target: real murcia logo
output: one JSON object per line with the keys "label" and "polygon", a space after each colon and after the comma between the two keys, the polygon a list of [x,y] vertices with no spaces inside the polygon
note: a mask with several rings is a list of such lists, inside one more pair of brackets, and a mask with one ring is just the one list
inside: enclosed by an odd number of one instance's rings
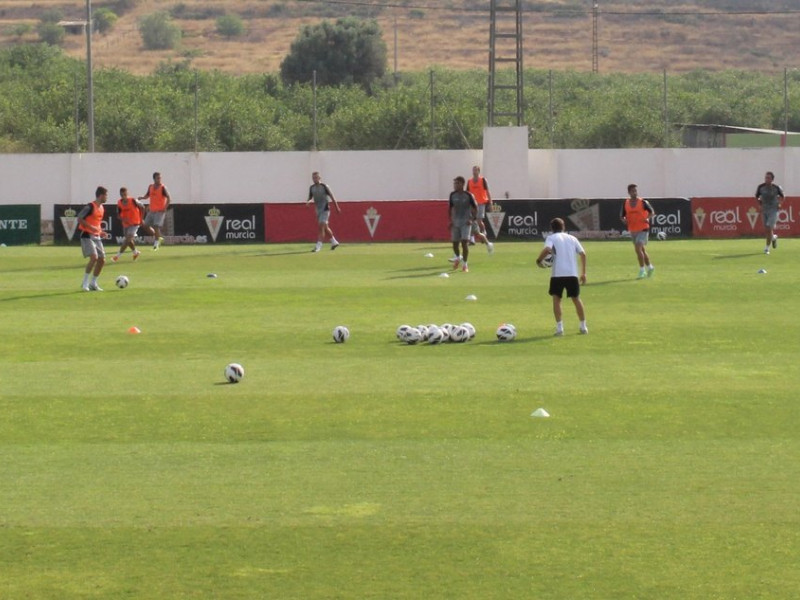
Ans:
{"label": "real murcia logo", "polygon": [[694,218],[697,224],[699,229],[703,228],[706,216],[705,212],[702,208],[698,208],[694,213]]}
{"label": "real murcia logo", "polygon": [[487,213],[486,217],[494,234],[495,239],[499,237],[500,230],[505,217],[505,213],[500,205],[496,203],[494,203],[491,210]]}
{"label": "real murcia logo", "polygon": [[215,242],[220,231],[225,218],[221,213],[221,211],[215,207],[213,207],[208,211],[208,215],[204,217],[208,228],[214,242]]}
{"label": "real murcia logo", "polygon": [[60,220],[69,240],[71,241],[77,229],[78,221],[75,209],[69,208],[64,211],[63,216],[60,217]]}
{"label": "real murcia logo", "polygon": [[759,211],[754,207],[750,207],[746,213],[747,218],[750,225],[751,229],[754,229],[758,219]]}
{"label": "real murcia logo", "polygon": [[374,235],[381,217],[377,210],[373,207],[370,207],[366,212],[363,217],[371,237],[374,238]]}

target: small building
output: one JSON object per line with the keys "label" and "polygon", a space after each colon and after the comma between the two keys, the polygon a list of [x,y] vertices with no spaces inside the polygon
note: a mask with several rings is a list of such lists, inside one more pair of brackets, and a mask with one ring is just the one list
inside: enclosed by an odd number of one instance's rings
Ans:
{"label": "small building", "polygon": [[80,21],[62,20],[56,24],[63,27],[66,33],[72,35],[84,35],[85,33],[86,21]]}
{"label": "small building", "polygon": [[786,132],[778,130],[711,124],[676,124],[676,129],[680,132],[681,146],[689,148],[743,148],[766,147],[800,146],[800,132]]}

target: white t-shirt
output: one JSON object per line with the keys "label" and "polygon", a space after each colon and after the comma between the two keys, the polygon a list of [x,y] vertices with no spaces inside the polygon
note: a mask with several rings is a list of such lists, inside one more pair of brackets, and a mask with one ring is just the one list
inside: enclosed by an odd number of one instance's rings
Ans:
{"label": "white t-shirt", "polygon": [[572,235],[564,232],[550,234],[545,241],[545,247],[550,248],[554,255],[554,263],[552,269],[552,277],[578,277],[579,273],[576,259],[578,254],[586,254],[578,239]]}

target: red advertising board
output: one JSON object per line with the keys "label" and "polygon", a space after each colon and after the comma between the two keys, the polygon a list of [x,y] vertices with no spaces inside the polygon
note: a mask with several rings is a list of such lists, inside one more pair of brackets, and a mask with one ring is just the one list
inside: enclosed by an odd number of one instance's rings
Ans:
{"label": "red advertising board", "polygon": [[[336,237],[342,242],[431,241],[449,241],[449,229],[448,204],[446,200],[431,201],[338,202],[342,210],[338,214],[332,206],[329,224]],[[316,214],[313,205],[291,204],[264,204],[265,226],[265,241],[271,243],[312,242],[317,238]]]}
{"label": "red advertising board", "polygon": [[[693,235],[697,237],[726,238],[750,236],[764,236],[765,232],[760,207],[755,198],[716,197],[712,198],[691,198],[691,207],[693,226]],[[787,237],[800,235],[800,224],[797,220],[800,207],[800,198],[787,198],[781,206],[775,231],[779,236]]]}

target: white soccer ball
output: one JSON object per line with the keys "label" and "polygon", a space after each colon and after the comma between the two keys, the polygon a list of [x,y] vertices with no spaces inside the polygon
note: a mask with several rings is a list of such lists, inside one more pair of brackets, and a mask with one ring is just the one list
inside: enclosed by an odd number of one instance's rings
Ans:
{"label": "white soccer ball", "polygon": [[450,332],[450,339],[452,342],[459,343],[466,342],[469,338],[469,331],[464,327],[459,325],[453,327]]}
{"label": "white soccer ball", "polygon": [[418,325],[416,329],[420,332],[422,341],[423,341],[427,340],[428,332],[428,326],[426,325]]}
{"label": "white soccer ball", "polygon": [[396,329],[396,336],[398,340],[403,341],[405,335],[407,331],[411,329],[411,325],[403,324]]}
{"label": "white soccer ball", "polygon": [[442,332],[444,336],[444,342],[450,342],[450,336],[453,326],[453,325],[449,323],[445,323],[439,326],[439,327]]}
{"label": "white soccer ball", "polygon": [[658,240],[663,241],[667,239],[667,235],[665,231],[662,230],[657,232],[656,236]]}
{"label": "white soccer ball", "polygon": [[403,334],[403,341],[408,344],[412,345],[422,341],[423,338],[420,331],[416,328],[411,327]]}
{"label": "white soccer ball", "polygon": [[119,275],[116,279],[115,283],[118,288],[122,289],[126,288],[129,284],[129,280],[127,276],[123,275]]}
{"label": "white soccer ball", "polygon": [[445,340],[443,331],[439,327],[435,325],[430,325],[428,328],[427,344],[436,345],[443,343]]}
{"label": "white soccer ball", "polygon": [[225,377],[229,383],[239,383],[244,376],[244,369],[240,364],[236,363],[229,363],[225,368],[224,373]]}
{"label": "white soccer ball", "polygon": [[537,263],[540,268],[551,268],[553,265],[555,256],[551,253],[546,256],[539,262]]}
{"label": "white soccer ball", "polygon": [[515,339],[517,334],[516,329],[512,324],[502,324],[497,328],[496,334],[498,341],[505,342],[511,341]]}
{"label": "white soccer ball", "polygon": [[332,333],[333,340],[337,343],[342,343],[346,342],[349,338],[350,334],[349,329],[345,326],[340,325],[340,326],[335,327]]}
{"label": "white soccer ball", "polygon": [[474,338],[476,334],[476,330],[474,326],[470,323],[469,322],[461,323],[461,327],[465,328],[469,333],[469,339],[473,339]]}

